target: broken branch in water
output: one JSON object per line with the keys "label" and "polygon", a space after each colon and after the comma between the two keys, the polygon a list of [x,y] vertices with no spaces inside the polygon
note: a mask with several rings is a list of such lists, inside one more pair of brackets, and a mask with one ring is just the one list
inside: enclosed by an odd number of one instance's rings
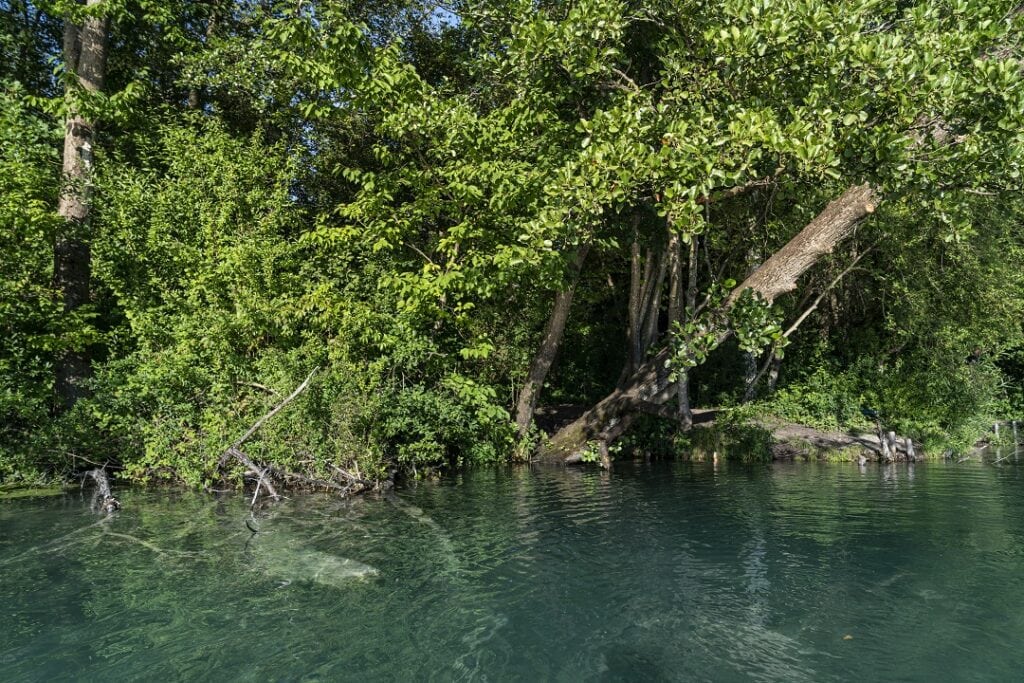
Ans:
{"label": "broken branch in water", "polygon": [[257,476],[257,480],[253,499],[249,508],[254,508],[261,486],[265,487],[269,495],[275,500],[279,500],[281,497],[267,477],[267,469],[260,468],[253,463],[244,452],[233,446],[227,450],[227,454],[233,457],[249,469],[251,473]]}
{"label": "broken branch in water", "polygon": [[93,502],[93,508],[101,510],[109,514],[119,509],[121,505],[119,501],[112,493],[109,479],[104,468],[101,467],[86,471],[81,475],[84,483],[84,478],[89,477],[93,479],[97,487]]}
{"label": "broken branch in water", "polygon": [[105,529],[102,535],[121,539],[135,543],[158,554],[163,555],[172,554],[185,557],[198,556],[199,552],[162,548],[150,542],[129,534],[110,531]]}
{"label": "broken branch in water", "polygon": [[[274,501],[282,498],[275,487],[274,482],[285,486],[296,483],[302,486],[335,491],[344,496],[389,485],[390,479],[381,484],[363,479],[356,463],[354,474],[327,462],[327,465],[334,474],[327,474],[323,479],[321,473],[308,470],[304,473],[281,469],[271,464],[254,462],[241,448],[263,425],[307,389],[314,375],[319,368],[315,368],[294,391],[251,425],[242,436],[224,450],[217,467],[223,472],[230,460],[234,459],[246,468],[246,476],[256,481],[249,509],[254,511],[263,490]],[[314,459],[310,458],[299,463],[305,465],[312,464]],[[257,532],[250,526],[250,531]]]}

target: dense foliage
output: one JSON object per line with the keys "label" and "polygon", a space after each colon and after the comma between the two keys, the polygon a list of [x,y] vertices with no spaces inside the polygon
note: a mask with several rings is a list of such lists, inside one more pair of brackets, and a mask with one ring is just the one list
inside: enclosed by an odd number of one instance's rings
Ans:
{"label": "dense foliage", "polygon": [[[693,405],[737,409],[746,417],[768,414],[824,428],[868,427],[860,408],[872,406],[890,427],[924,442],[930,453],[969,447],[995,419],[1018,417],[1024,407],[1024,254],[1020,170],[1024,145],[1024,97],[1020,45],[1024,16],[1014,1],[698,0],[459,1],[445,6],[411,0],[251,1],[2,0],[0,11],[0,479],[63,474],[93,463],[116,463],[127,477],[211,486],[225,449],[315,370],[309,389],[259,431],[246,448],[252,459],[316,478],[340,469],[371,478],[526,456],[539,432],[517,437],[512,415],[559,292],[575,291],[562,345],[543,384],[541,403],[592,404],[622,382],[644,353],[675,343],[674,373],[688,373]],[[876,210],[769,308],[750,296],[724,314],[715,305],[849,186],[869,183],[882,199]],[[77,111],[97,122],[89,217],[80,236],[90,249],[89,302],[71,309],[54,283],[54,244],[62,228],[56,209],[61,194],[79,190],[60,174],[63,121]],[[81,90],[65,65],[61,29],[94,16],[110,19],[103,92]],[[89,394],[66,411],[54,397],[54,368],[72,351],[90,358]],[[726,326],[733,337],[722,344],[713,330]]]}

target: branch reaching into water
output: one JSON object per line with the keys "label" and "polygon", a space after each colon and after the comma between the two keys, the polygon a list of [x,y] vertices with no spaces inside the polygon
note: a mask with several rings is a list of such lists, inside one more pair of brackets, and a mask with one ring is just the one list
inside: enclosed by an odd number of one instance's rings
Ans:
{"label": "branch reaching into water", "polygon": [[273,500],[280,500],[282,496],[277,491],[270,480],[269,474],[271,467],[258,467],[240,448],[250,438],[269,420],[277,414],[304,391],[307,389],[314,375],[318,371],[318,367],[313,369],[305,379],[292,393],[252,424],[244,434],[226,449],[220,460],[220,467],[224,467],[229,459],[233,458],[245,466],[253,474],[257,477],[256,486],[250,506],[250,510],[255,507],[261,488],[264,488]]}
{"label": "branch reaching into water", "polygon": [[[223,472],[230,460],[234,459],[246,468],[246,476],[255,480],[255,486],[250,503],[250,512],[256,509],[262,490],[275,502],[283,497],[275,487],[275,481],[278,486],[297,483],[302,486],[317,489],[335,491],[342,496],[389,485],[390,480],[380,483],[363,479],[356,464],[355,475],[333,464],[326,463],[334,473],[323,477],[320,472],[312,471],[298,472],[279,468],[269,463],[258,463],[248,456],[241,448],[260,428],[308,388],[313,377],[319,368],[315,368],[294,391],[251,425],[238,439],[225,449],[218,463],[219,470]],[[246,523],[252,533],[259,532]]]}
{"label": "branch reaching into water", "polygon": [[100,510],[109,514],[119,509],[121,505],[119,501],[112,493],[109,479],[103,467],[90,470],[82,474],[83,480],[88,476],[93,479],[97,487],[93,502],[93,508]]}

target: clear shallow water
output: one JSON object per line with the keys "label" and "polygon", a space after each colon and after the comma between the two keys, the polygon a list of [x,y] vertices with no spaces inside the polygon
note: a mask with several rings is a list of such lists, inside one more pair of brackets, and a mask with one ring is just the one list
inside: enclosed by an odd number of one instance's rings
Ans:
{"label": "clear shallow water", "polygon": [[124,510],[108,519],[95,516],[81,496],[0,502],[0,681],[58,680],[646,680],[1018,680],[1024,668],[1024,469],[1006,463],[877,467],[802,464],[763,466],[662,465],[620,467],[611,475],[593,470],[488,469],[400,491],[390,499],[335,500],[326,496],[298,496],[267,511],[255,538],[244,526],[247,500],[155,491],[123,491]]}

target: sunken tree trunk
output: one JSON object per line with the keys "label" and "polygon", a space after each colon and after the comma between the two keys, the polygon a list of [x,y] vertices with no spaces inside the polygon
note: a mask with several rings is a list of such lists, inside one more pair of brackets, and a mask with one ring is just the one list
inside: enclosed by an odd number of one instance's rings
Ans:
{"label": "sunken tree trunk", "polygon": [[[783,247],[769,258],[732,291],[712,319],[722,321],[716,331],[717,342],[721,343],[730,335],[725,316],[746,289],[752,290],[769,304],[779,296],[794,289],[800,276],[853,233],[859,222],[872,213],[880,198],[877,192],[868,183],[848,188]],[[540,454],[541,460],[574,462],[588,441],[609,442],[621,435],[630,425],[636,413],[663,404],[678,391],[677,383],[669,381],[670,349],[665,348],[647,360],[618,388],[579,418],[556,433]]]}
{"label": "sunken tree trunk", "polygon": [[544,336],[538,349],[531,362],[527,377],[518,397],[516,415],[516,425],[519,438],[523,438],[529,430],[542,387],[555,359],[564,334],[564,330],[572,304],[577,279],[589,247],[584,245],[577,252],[570,281],[565,288],[557,292],[553,308],[547,323]]}
{"label": "sunken tree trunk", "polygon": [[[64,30],[64,55],[68,73],[73,75],[76,83],[68,83],[66,94],[68,103],[63,154],[63,182],[57,211],[64,221],[54,244],[54,286],[61,293],[65,312],[71,313],[88,302],[90,295],[90,251],[88,233],[90,213],[89,194],[92,169],[95,122],[83,115],[76,103],[79,88],[87,95],[101,91],[106,68],[108,19],[89,16],[80,27],[68,22]],[[76,346],[67,350],[57,362],[55,388],[58,409],[68,409],[85,394],[85,381],[89,375],[90,362],[87,350]],[[100,0],[87,0],[86,5],[91,8],[99,4]]]}

